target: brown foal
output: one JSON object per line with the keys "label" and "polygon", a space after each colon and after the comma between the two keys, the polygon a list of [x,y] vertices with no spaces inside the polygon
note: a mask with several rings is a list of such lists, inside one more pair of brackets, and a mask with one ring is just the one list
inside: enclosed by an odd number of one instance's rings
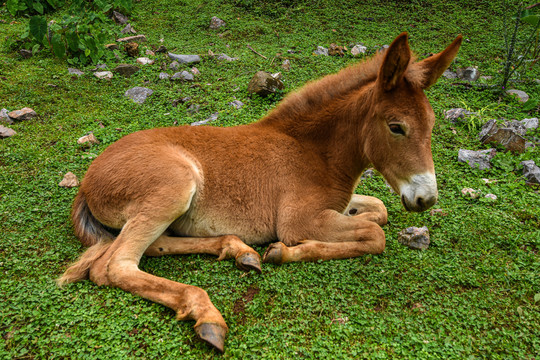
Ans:
{"label": "brown foal", "polygon": [[195,320],[195,330],[201,338],[222,352],[227,328],[225,321],[204,290],[152,275],[140,270],[138,266],[142,255],[153,256],[200,253],[216,255],[219,260],[233,258],[241,270],[261,272],[261,257],[248,245],[271,243],[263,256],[263,262],[277,263],[347,258],[380,253],[385,249],[385,235],[381,227],[387,222],[387,211],[382,202],[374,197],[353,194],[361,174],[368,165],[373,165],[401,197],[404,208],[409,211],[424,211],[437,201],[437,188],[431,151],[431,133],[435,117],[423,90],[435,83],[457,54],[462,39],[459,35],[447,49],[420,62],[415,62],[408,45],[407,33],[403,33],[396,38],[388,49],[363,62],[309,84],[289,95],[263,119],[248,125],[226,128],[189,126],[151,129],[130,134],[108,147],[89,167],[73,205],[72,218],[76,234],[89,249],[59,279],[60,285],[87,278],[99,285],[115,286],[173,309],[179,320]]}

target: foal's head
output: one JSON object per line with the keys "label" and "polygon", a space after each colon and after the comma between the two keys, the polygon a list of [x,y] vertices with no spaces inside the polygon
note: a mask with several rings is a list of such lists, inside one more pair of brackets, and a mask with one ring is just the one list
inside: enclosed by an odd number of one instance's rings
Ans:
{"label": "foal's head", "polygon": [[420,62],[413,63],[407,40],[407,34],[404,33],[397,37],[386,51],[375,85],[370,113],[370,121],[366,122],[363,133],[366,134],[364,149],[366,155],[373,164],[384,176],[393,189],[400,194],[403,205],[407,211],[424,211],[436,203],[438,194],[431,149],[431,134],[435,119],[434,113],[423,91],[436,82],[449,65],[456,55],[461,43],[460,35],[447,49]]}

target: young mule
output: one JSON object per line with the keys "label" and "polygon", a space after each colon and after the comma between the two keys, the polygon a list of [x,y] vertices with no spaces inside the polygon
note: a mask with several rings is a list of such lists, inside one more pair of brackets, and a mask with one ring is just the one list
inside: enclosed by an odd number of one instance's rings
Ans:
{"label": "young mule", "polygon": [[[233,258],[241,270],[261,272],[260,257],[249,245],[273,242],[263,255],[263,262],[278,263],[347,258],[380,253],[385,249],[385,236],[381,226],[387,222],[387,211],[381,201],[373,197],[352,195],[362,172],[371,163],[401,197],[404,208],[409,211],[424,211],[437,201],[437,188],[430,146],[431,132],[435,117],[423,90],[435,83],[457,54],[462,39],[459,35],[446,50],[419,62],[413,62],[406,32],[397,37],[387,50],[366,61],[314,82],[287,96],[282,103],[261,120],[252,124],[227,128],[205,127],[184,127],[151,129],[130,134],[108,147],[89,167],[73,205],[72,216],[76,235],[89,249],[59,279],[60,285],[87,278],[99,285],[115,286],[176,310],[178,320],[195,320],[195,330],[201,338],[222,352],[227,328],[225,321],[204,290],[148,274],[137,267],[142,256],[201,253],[217,255],[219,260]],[[118,229],[116,237],[106,229]]]}

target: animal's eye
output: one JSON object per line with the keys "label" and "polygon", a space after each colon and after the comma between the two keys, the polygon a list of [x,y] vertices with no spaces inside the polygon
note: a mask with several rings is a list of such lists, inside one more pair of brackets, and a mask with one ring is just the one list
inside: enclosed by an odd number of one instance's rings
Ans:
{"label": "animal's eye", "polygon": [[400,135],[405,135],[405,132],[403,127],[399,124],[390,124],[389,126],[390,130],[393,134]]}

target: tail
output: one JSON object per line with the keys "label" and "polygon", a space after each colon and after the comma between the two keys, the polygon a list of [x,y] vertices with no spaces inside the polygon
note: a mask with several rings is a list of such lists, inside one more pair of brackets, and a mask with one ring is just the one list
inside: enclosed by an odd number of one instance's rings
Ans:
{"label": "tail", "polygon": [[79,192],[75,199],[72,209],[71,217],[74,227],[74,232],[84,246],[90,247],[82,254],[78,260],[69,267],[61,277],[57,279],[57,284],[60,286],[88,278],[92,264],[104,254],[110,246],[115,236],[108,232],[104,227],[91,213],[83,193]]}

